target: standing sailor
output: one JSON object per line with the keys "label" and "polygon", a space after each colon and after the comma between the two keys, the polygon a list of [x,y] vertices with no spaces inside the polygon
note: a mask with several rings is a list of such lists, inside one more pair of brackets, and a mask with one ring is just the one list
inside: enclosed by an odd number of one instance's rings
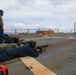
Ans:
{"label": "standing sailor", "polygon": [[3,35],[4,37],[3,30],[4,32],[3,23],[2,17],[3,15],[3,10],[0,10],[0,44],[3,43]]}

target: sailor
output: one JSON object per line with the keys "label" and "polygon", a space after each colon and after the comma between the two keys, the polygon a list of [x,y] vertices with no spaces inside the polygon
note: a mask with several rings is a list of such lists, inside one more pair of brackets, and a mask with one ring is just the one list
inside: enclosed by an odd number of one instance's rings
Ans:
{"label": "sailor", "polygon": [[36,48],[36,42],[35,41],[31,41],[29,42],[25,45],[22,46],[18,48],[7,48],[1,51],[0,52],[0,61],[4,61],[13,59],[17,57],[30,56],[34,57],[38,57],[39,55],[39,53]]}
{"label": "sailor", "polygon": [[3,33],[4,29],[3,26],[3,22],[2,18],[3,14],[3,10],[0,10],[0,44],[3,43],[3,35],[4,37]]}

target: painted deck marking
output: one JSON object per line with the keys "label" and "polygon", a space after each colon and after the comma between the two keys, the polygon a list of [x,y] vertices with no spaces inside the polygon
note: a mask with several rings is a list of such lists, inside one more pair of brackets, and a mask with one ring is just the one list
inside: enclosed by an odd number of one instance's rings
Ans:
{"label": "painted deck marking", "polygon": [[26,56],[28,57],[22,57],[20,58],[24,63],[27,67],[30,67],[31,65],[32,69],[30,69],[34,74],[35,75],[58,75],[54,73],[50,70],[44,66],[32,57]]}

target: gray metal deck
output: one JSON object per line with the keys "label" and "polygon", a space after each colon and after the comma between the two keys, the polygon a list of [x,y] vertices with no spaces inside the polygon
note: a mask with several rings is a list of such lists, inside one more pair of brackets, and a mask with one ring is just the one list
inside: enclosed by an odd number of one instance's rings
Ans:
{"label": "gray metal deck", "polygon": [[[76,42],[71,44],[55,49],[50,51],[48,51],[44,53],[39,55],[39,57],[35,58],[36,60],[47,68],[53,72],[58,75],[76,75]],[[31,73],[31,70],[27,70],[26,67],[26,66],[21,60],[17,60],[19,61],[16,61],[12,63],[5,64],[5,65],[8,69],[9,73],[9,75],[34,75],[32,71]],[[75,36],[69,36],[65,35],[67,36],[60,36],[62,37],[58,36],[56,36],[60,38],[51,38],[53,37],[49,38],[37,39],[33,39],[39,43],[37,44],[43,44],[48,42],[49,43],[57,42],[58,41],[67,40],[68,38],[71,39],[69,38],[74,37],[75,40]],[[55,35],[54,37],[56,37]]]}

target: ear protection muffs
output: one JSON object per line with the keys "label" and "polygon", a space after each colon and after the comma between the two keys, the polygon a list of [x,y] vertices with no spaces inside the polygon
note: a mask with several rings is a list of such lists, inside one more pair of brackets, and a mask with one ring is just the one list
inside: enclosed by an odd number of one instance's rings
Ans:
{"label": "ear protection muffs", "polygon": [[30,41],[29,43],[32,48],[34,48],[36,43],[35,41]]}
{"label": "ear protection muffs", "polygon": [[0,15],[3,16],[3,10],[0,10]]}

